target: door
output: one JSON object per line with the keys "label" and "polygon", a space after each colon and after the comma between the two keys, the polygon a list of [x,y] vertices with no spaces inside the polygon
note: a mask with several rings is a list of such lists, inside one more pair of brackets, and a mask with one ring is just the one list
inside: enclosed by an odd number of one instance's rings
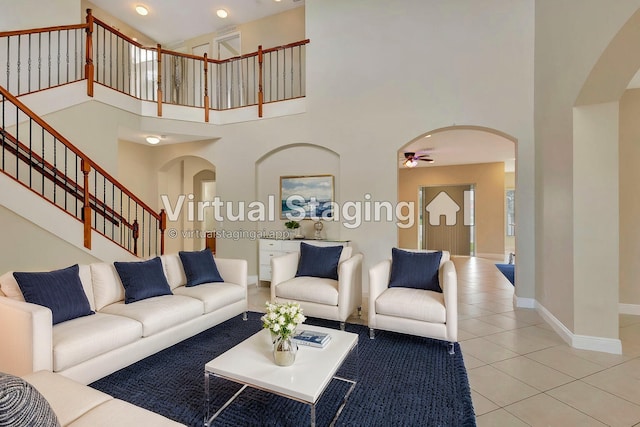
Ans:
{"label": "door", "polygon": [[421,248],[425,249],[450,251],[451,255],[474,255],[474,232],[473,185],[452,185],[445,186],[421,187],[420,192],[422,222]]}

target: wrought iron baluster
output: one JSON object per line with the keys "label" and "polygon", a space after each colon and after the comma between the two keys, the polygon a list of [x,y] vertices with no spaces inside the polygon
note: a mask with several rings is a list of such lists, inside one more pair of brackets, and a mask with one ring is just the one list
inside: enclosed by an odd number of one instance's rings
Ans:
{"label": "wrought iron baluster", "polygon": [[[29,161],[28,165],[29,169],[29,188],[32,188],[32,173],[33,169],[32,156],[32,140],[33,124],[33,120],[30,116],[29,121]],[[16,145],[16,148],[18,148],[18,145]]]}
{"label": "wrought iron baluster", "polygon": [[77,154],[73,157],[75,157],[75,177],[74,175],[75,189],[74,199],[75,201],[75,216],[78,217],[78,206],[79,198],[75,196],[79,195],[78,174],[78,158]]}
{"label": "wrought iron baluster", "polygon": [[31,58],[31,42],[32,34],[28,34],[28,61],[27,82],[27,91],[31,93],[31,63],[32,65]]}
{"label": "wrought iron baluster", "polygon": [[50,31],[47,33],[48,37],[48,85],[47,87],[51,87],[51,38],[51,33]]}
{"label": "wrought iron baluster", "polygon": [[[20,141],[19,135],[20,125],[16,126],[16,139],[15,137],[16,142],[15,147],[16,145],[16,180],[20,181],[19,180],[19,166],[18,162],[19,158],[18,153],[18,146],[17,141]],[[17,124],[21,123],[19,121],[19,110],[16,106],[15,110],[16,112],[16,119],[15,123]]]}
{"label": "wrought iron baluster", "polygon": [[[113,58],[112,60],[113,54],[113,45],[112,47],[113,39],[113,35],[110,31],[109,34],[109,87],[113,87],[112,85],[113,67],[112,69],[113,63]],[[105,82],[106,84],[106,80],[105,78]]]}
{"label": "wrought iron baluster", "polygon": [[69,42],[69,31],[67,28],[66,33],[66,83],[70,82],[70,62],[69,51],[70,47]]}
{"label": "wrought iron baluster", "polygon": [[17,94],[20,95],[21,69],[21,59],[20,61],[21,53],[21,41],[22,37],[18,35],[17,54]]}
{"label": "wrought iron baluster", "polygon": [[10,90],[10,63],[11,53],[10,44],[11,36],[7,37],[7,57],[6,70],[7,80],[6,82],[7,90]]}
{"label": "wrought iron baluster", "polygon": [[64,202],[64,207],[65,211],[69,211],[67,210],[68,190],[68,158],[67,160],[68,152],[68,148],[65,144],[64,149]]}
{"label": "wrought iron baluster", "polygon": [[304,96],[302,88],[303,88],[302,81],[303,77],[302,68],[302,50],[303,46],[301,44],[299,47],[298,45],[299,61],[299,96]]}
{"label": "wrought iron baluster", "polygon": [[[45,130],[43,126],[41,129],[41,151],[42,167],[44,171],[45,153]],[[45,180],[44,173],[41,173],[41,195],[44,196],[45,184]]]}
{"label": "wrought iron baluster", "polygon": [[57,172],[57,141],[56,137],[53,137],[53,203],[56,204]]}

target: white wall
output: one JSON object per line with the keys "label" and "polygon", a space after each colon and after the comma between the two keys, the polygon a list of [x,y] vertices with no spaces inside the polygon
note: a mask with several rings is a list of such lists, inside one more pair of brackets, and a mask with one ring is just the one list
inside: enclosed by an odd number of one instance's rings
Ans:
{"label": "white wall", "polygon": [[[408,141],[430,130],[457,124],[484,126],[504,132],[518,140],[517,148],[519,201],[518,242],[519,262],[518,295],[533,296],[534,283],[533,218],[533,18],[533,3],[528,1],[450,1],[418,0],[399,2],[354,0],[347,2],[336,0],[306,1],[307,18],[306,30],[311,42],[307,50],[307,95],[312,141],[323,144],[339,153],[342,160],[339,186],[343,200],[361,200],[368,191],[375,199],[397,201],[397,150]],[[398,237],[394,223],[369,223],[356,230],[342,230],[340,237],[353,240],[364,253],[364,278],[369,267],[388,256]],[[350,161],[362,158],[367,161]]]}
{"label": "white wall", "polygon": [[47,1],[37,0],[0,0],[0,31],[7,31],[54,26],[78,24],[84,22],[81,13],[80,0],[51,0]]}
{"label": "white wall", "polygon": [[[611,186],[617,187],[617,165],[610,156],[617,151],[617,133],[611,126],[614,112],[604,105],[594,111],[573,109],[579,97],[589,102],[617,101],[637,68],[640,55],[630,54],[638,50],[637,36],[629,37],[626,49],[619,50],[617,58],[607,57],[612,51],[606,49],[618,32],[640,6],[639,0],[622,0],[614,3],[608,2],[573,0],[537,0],[535,4],[536,14],[535,89],[536,179],[536,300],[568,329],[582,335],[618,338],[616,304],[609,298],[617,293],[617,286],[609,281],[618,278],[618,265],[610,262],[592,262],[604,253],[608,256],[618,251],[617,231],[607,226],[606,231],[616,234],[594,244],[589,240],[587,227],[594,227],[602,213],[594,204],[607,207],[610,216],[617,216],[617,196],[612,197]],[[603,70],[610,71],[607,85],[585,85],[593,76],[601,74],[596,66],[602,55]],[[585,131],[605,136],[596,144],[584,135]],[[599,185],[588,188],[593,181],[610,184],[606,190]],[[584,279],[608,277],[605,282]],[[634,35],[638,27],[636,18],[631,30]],[[594,128],[581,128],[573,126],[587,126],[592,119]],[[580,113],[585,113],[589,120],[580,120]],[[590,96],[580,94],[587,88]],[[604,97],[597,89],[604,89]]]}

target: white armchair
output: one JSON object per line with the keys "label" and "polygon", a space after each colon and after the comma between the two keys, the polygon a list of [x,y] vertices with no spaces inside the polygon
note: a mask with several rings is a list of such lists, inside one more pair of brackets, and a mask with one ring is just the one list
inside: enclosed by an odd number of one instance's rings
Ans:
{"label": "white armchair", "polygon": [[289,301],[299,303],[306,316],[340,321],[340,328],[344,331],[346,319],[355,311],[360,315],[362,294],[361,289],[361,267],[363,254],[352,254],[352,247],[343,247],[338,266],[338,280],[305,276],[295,277],[298,267],[300,253],[294,252],[271,259],[272,277],[270,290],[272,303]]}
{"label": "white armchair", "polygon": [[[428,290],[400,287],[388,287],[390,280],[392,265],[391,259],[380,262],[369,270],[369,314],[368,319],[371,339],[375,338],[375,329],[379,329],[438,339],[450,342],[450,354],[454,349],[453,343],[457,341],[458,318],[457,313],[457,276],[454,265],[450,258],[449,252],[443,250],[438,273],[439,284],[443,293]],[[436,252],[434,251],[413,251],[417,252]]]}

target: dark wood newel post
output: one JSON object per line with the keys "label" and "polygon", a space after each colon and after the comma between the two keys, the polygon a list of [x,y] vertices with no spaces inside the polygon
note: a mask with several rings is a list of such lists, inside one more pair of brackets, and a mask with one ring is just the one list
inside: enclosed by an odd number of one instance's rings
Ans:
{"label": "dark wood newel post", "polygon": [[207,54],[205,51],[204,56],[204,104],[205,118],[205,122],[209,122],[209,106],[208,83],[208,63]]}
{"label": "dark wood newel post", "polygon": [[158,100],[157,114],[160,118],[162,115],[162,49],[160,44],[157,44],[157,58],[158,56],[157,62],[158,66],[157,81],[157,102]]}
{"label": "dark wood newel post", "polygon": [[86,31],[86,55],[85,72],[85,76],[87,80],[87,95],[92,98],[94,94],[94,74],[93,51],[93,42],[92,37],[94,26],[94,18],[92,14],[92,9],[87,9],[86,24],[87,24]]}
{"label": "dark wood newel post", "polygon": [[263,116],[263,100],[264,102],[263,95],[263,54],[262,45],[258,45],[258,53],[259,75],[258,80],[259,84],[258,101],[258,116],[261,117]]}
{"label": "dark wood newel post", "polygon": [[81,167],[83,175],[83,211],[84,239],[84,245],[86,249],[91,249],[91,211],[90,203],[89,180],[89,174],[91,167],[88,161],[84,157],[81,161]]}
{"label": "dark wood newel post", "polygon": [[165,234],[167,219],[166,213],[164,209],[163,208],[160,212],[160,219],[159,226],[161,235],[160,248],[160,254],[163,255],[165,251]]}

